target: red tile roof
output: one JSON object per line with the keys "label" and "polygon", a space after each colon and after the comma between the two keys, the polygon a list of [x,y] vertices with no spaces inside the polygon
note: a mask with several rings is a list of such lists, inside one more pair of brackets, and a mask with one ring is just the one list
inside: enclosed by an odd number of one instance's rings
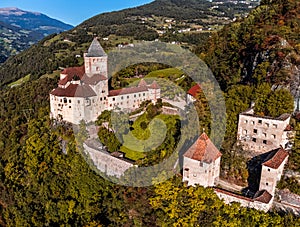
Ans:
{"label": "red tile roof", "polygon": [[115,96],[128,94],[141,92],[148,91],[148,88],[146,87],[128,87],[130,88],[126,88],[115,90],[113,90],[109,91],[109,96]]}
{"label": "red tile roof", "polygon": [[152,81],[154,82],[148,87],[151,89],[159,89],[159,86],[156,81]]}
{"label": "red tile roof", "polygon": [[208,163],[210,163],[213,161],[214,161],[222,155],[220,151],[218,150],[205,133],[203,133],[191,147],[185,152],[184,156],[189,158]]}
{"label": "red tile roof", "polygon": [[141,79],[138,85],[138,87],[146,87],[147,85],[146,81],[143,79]]}
{"label": "red tile roof", "polygon": [[287,156],[288,158],[288,152],[287,152],[282,148],[278,148],[274,153],[271,158],[264,162],[263,165],[274,169],[280,168],[278,167],[283,163],[286,158]]}
{"label": "red tile roof", "polygon": [[66,88],[61,88],[59,87],[53,90],[51,93],[53,95],[61,97],[89,97],[96,96],[96,94],[90,86],[88,85],[71,84]]}
{"label": "red tile roof", "polygon": [[259,191],[255,194],[254,199],[254,201],[256,201],[268,204],[272,198],[272,196],[268,191],[264,190],[260,191]]}
{"label": "red tile roof", "polygon": [[68,81],[72,81],[74,77],[74,76],[78,76],[80,80],[82,78],[85,73],[85,71],[84,66],[79,66],[81,67],[74,67],[66,68],[60,73],[63,74],[67,75],[64,79],[59,81],[59,85],[65,85]]}
{"label": "red tile roof", "polygon": [[201,90],[200,86],[198,85],[200,84],[197,84],[195,85],[188,90],[188,94],[189,94],[196,98],[196,96]]}

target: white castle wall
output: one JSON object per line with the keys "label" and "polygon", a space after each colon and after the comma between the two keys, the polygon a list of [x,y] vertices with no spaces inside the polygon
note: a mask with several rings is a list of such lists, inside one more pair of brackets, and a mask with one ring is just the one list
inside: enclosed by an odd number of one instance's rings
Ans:
{"label": "white castle wall", "polygon": [[285,128],[289,125],[290,117],[284,120],[274,119],[262,117],[245,115],[240,113],[239,118],[237,139],[245,146],[245,149],[256,151],[260,153],[263,153],[282,146],[284,147],[287,142],[286,133],[284,133]]}
{"label": "white castle wall", "polygon": [[206,187],[210,186],[214,186],[215,182],[219,177],[220,167],[220,163],[221,157],[210,163],[201,162],[197,160],[186,157],[184,157],[183,166],[183,181],[189,182],[188,183],[188,185],[192,185],[193,186],[197,184]]}
{"label": "white castle wall", "polygon": [[87,56],[86,52],[84,55],[85,71],[88,74],[96,74],[107,75],[107,56],[97,57],[87,57]]}
{"label": "white castle wall", "polygon": [[97,169],[109,176],[114,176],[120,178],[123,174],[124,176],[125,171],[134,166],[134,165],[128,162],[112,156],[110,154],[106,153],[100,151],[90,147],[86,144],[84,142],[83,146],[85,151],[89,154]]}

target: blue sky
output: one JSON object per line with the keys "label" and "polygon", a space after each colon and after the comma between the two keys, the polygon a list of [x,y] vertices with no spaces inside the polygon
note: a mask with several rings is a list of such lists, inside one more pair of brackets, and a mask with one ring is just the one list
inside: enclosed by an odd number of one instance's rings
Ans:
{"label": "blue sky", "polygon": [[45,14],[51,17],[73,25],[77,25],[87,19],[95,15],[99,14],[103,12],[108,12],[141,5],[154,1],[152,0],[72,0],[33,0],[0,0],[0,8],[7,7],[16,7],[24,10],[31,11],[40,12]]}

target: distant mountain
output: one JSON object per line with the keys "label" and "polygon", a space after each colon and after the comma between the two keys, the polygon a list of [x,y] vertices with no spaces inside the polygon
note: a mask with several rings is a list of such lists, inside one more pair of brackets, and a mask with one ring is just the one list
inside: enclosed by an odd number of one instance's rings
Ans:
{"label": "distant mountain", "polygon": [[58,20],[48,17],[48,16],[41,13],[25,11],[17,8],[0,8],[0,21],[2,21],[8,24],[10,24],[27,30],[36,31],[43,34],[44,36],[49,35],[54,33],[58,33],[67,30],[71,29],[74,27],[72,25],[66,24]]}
{"label": "distant mountain", "polygon": [[69,25],[40,13],[24,11],[17,8],[0,8],[0,44],[1,42],[0,51],[0,63],[5,61],[10,55],[13,55],[18,53],[25,49],[26,49],[46,36],[55,33],[59,33],[73,28],[73,26]]}

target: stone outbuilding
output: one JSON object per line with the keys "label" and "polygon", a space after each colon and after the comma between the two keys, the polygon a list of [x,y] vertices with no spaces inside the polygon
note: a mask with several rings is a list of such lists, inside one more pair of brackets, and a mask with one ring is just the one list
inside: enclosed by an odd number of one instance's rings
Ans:
{"label": "stone outbuilding", "polygon": [[277,183],[281,178],[284,168],[284,166],[287,162],[289,154],[281,147],[270,152],[270,153],[266,159],[262,164],[261,177],[260,181],[259,190],[265,190],[269,192],[270,194],[274,196],[275,191]]}
{"label": "stone outbuilding", "polygon": [[259,116],[254,114],[254,109],[252,108],[246,111],[239,114],[239,118],[237,138],[239,142],[243,145],[244,149],[247,150],[253,151],[257,153],[264,153],[277,148],[281,146],[284,148],[288,148],[290,145],[290,139],[293,133],[291,128],[289,124],[291,115],[286,113],[276,118],[269,117],[265,116]]}
{"label": "stone outbuilding", "polygon": [[220,152],[205,133],[203,133],[189,149],[184,153],[183,158],[183,181],[190,185],[194,185],[198,184],[205,187],[214,186],[216,181],[219,179],[221,154]]}

